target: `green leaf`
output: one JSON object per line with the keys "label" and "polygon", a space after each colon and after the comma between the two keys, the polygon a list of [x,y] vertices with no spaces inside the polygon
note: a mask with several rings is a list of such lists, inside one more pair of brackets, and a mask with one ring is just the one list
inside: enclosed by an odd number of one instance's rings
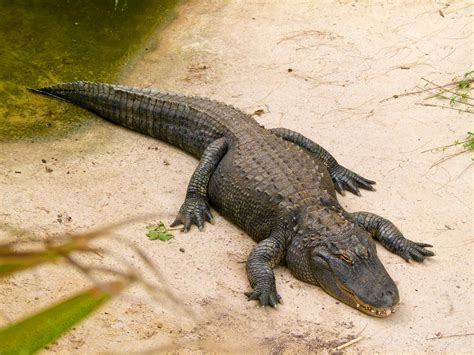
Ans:
{"label": "green leaf", "polygon": [[160,221],[158,225],[154,224],[150,225],[146,227],[148,231],[147,234],[146,234],[149,240],[156,240],[158,239],[162,241],[167,241],[173,238],[174,236],[170,233],[168,231],[165,226],[163,222]]}
{"label": "green leaf", "polygon": [[174,236],[172,234],[168,233],[164,233],[159,235],[159,239],[162,241],[167,241],[173,238]]}
{"label": "green leaf", "polygon": [[469,131],[468,133],[467,131],[467,135],[464,146],[465,147],[471,150],[474,150],[474,133]]}
{"label": "green leaf", "polygon": [[8,276],[10,274],[14,272],[33,267],[40,264],[47,262],[53,262],[58,260],[62,255],[55,250],[48,250],[36,252],[21,252],[13,251],[7,248],[4,250],[0,250],[0,277]]}
{"label": "green leaf", "polygon": [[149,230],[147,234],[148,239],[151,240],[157,240],[159,237],[158,232],[155,230]]}
{"label": "green leaf", "polygon": [[455,105],[457,97],[456,95],[453,95],[450,100],[450,105],[453,106]]}
{"label": "green leaf", "polygon": [[[118,292],[123,289],[125,284],[113,283],[115,284],[108,284],[106,288],[98,287],[94,287],[86,291],[80,293],[55,305],[49,307],[39,312],[20,321],[10,325],[0,330],[0,352],[2,355],[9,354],[28,354],[33,353],[41,349],[48,344],[59,337],[77,323],[85,318],[92,312],[111,298],[116,292]],[[113,288],[114,292],[105,289]]]}
{"label": "green leaf", "polygon": [[459,81],[458,85],[459,89],[465,89],[469,87],[469,82],[467,81],[462,80],[460,81]]}

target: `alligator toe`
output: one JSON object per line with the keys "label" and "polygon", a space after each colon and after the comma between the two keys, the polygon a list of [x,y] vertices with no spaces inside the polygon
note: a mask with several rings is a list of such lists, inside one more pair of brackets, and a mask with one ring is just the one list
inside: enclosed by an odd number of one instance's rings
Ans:
{"label": "alligator toe", "polygon": [[401,257],[407,261],[413,260],[419,262],[424,262],[425,258],[430,257],[436,254],[430,250],[426,249],[426,247],[432,247],[432,245],[424,243],[420,243],[407,240],[406,244],[399,254]]}
{"label": "alligator toe", "polygon": [[342,195],[344,194],[344,190],[350,191],[352,193],[360,196],[360,192],[359,189],[363,189],[373,191],[375,190],[372,185],[376,182],[363,177],[346,168],[341,165],[336,165],[338,166],[330,171],[331,176],[335,186],[335,189]]}
{"label": "alligator toe", "polygon": [[203,197],[199,196],[192,196],[187,198],[181,207],[179,212],[175,220],[170,226],[173,227],[180,225],[184,225],[183,231],[188,232],[193,224],[197,226],[200,231],[204,229],[205,220],[212,223],[213,219],[207,199]]}
{"label": "alligator toe", "polygon": [[248,301],[257,300],[262,307],[269,306],[276,308],[278,304],[282,304],[282,299],[275,290],[273,291],[253,290],[255,291],[246,292],[245,294],[248,298]]}

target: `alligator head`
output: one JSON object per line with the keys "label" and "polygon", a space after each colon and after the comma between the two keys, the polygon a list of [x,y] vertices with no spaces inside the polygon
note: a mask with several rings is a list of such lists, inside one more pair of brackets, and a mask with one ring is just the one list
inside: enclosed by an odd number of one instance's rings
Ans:
{"label": "alligator head", "polygon": [[377,256],[375,244],[370,235],[358,227],[346,237],[327,241],[312,248],[309,258],[310,267],[319,286],[332,296],[349,305],[372,316],[385,317],[390,315],[399,301],[398,289]]}
{"label": "alligator head", "polygon": [[372,316],[379,317],[386,317],[393,313],[399,301],[399,295],[397,287],[378,258],[374,241],[368,232],[354,224],[341,221],[327,228],[328,224],[322,223],[326,226],[322,228],[320,223],[316,230],[310,226],[299,230],[298,234],[301,238],[296,237],[296,248],[290,248],[287,257],[287,264],[294,275],[303,280],[317,285],[324,289],[327,293],[346,304]]}

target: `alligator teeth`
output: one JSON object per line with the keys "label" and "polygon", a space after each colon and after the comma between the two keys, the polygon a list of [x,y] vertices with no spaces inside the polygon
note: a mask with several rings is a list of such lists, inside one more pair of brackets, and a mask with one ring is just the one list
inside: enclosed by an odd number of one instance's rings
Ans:
{"label": "alligator teeth", "polygon": [[380,310],[367,305],[356,303],[356,308],[364,310],[367,313],[380,317],[387,317],[391,315],[393,313],[395,313],[395,308],[391,309],[380,309]]}

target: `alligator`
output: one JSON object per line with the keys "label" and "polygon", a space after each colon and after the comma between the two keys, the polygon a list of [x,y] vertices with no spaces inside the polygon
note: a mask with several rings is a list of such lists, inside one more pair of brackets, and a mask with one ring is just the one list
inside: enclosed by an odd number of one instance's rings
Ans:
{"label": "alligator", "polygon": [[76,104],[110,121],[169,143],[197,157],[200,161],[189,182],[184,203],[171,226],[183,225],[184,232],[188,232],[193,224],[202,230],[206,222],[213,222],[210,205],[244,230],[257,242],[246,261],[246,271],[252,290],[245,293],[249,300],[256,300],[262,306],[276,307],[283,300],[277,292],[273,269],[280,264],[285,265],[296,278],[319,287],[340,301],[371,316],[385,318],[394,312],[399,302],[399,291],[378,257],[374,240],[378,240],[384,247],[408,261],[422,262],[426,257],[434,256],[429,244],[410,241],[389,220],[369,212],[347,212],[337,200],[337,193],[343,194],[345,190],[360,196],[360,189],[373,190],[375,182],[365,178],[344,167],[325,149],[313,141],[296,132],[283,128],[266,129],[248,114],[232,106],[205,98],[184,96],[147,89],[117,85],[79,81],[30,90]]}

